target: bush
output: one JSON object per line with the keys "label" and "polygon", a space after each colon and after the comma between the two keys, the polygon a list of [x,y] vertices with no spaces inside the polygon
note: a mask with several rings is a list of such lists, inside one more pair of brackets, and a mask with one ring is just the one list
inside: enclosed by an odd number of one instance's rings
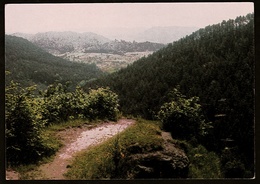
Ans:
{"label": "bush", "polygon": [[45,92],[40,92],[43,97],[44,103],[42,109],[44,109],[43,114],[43,118],[49,123],[61,121],[61,120],[66,121],[72,113],[71,103],[72,95],[71,93],[67,92],[67,87],[69,86],[64,86],[61,84],[57,84],[56,86],[54,85],[50,85]]}
{"label": "bush", "polygon": [[199,103],[199,97],[193,97],[188,99],[183,95],[175,88],[171,93],[171,101],[166,103],[162,105],[158,114],[159,119],[163,122],[163,128],[167,131],[172,132],[173,136],[177,138],[189,139],[203,135],[207,134],[207,128],[210,128],[210,124],[205,122],[204,118],[202,114],[201,106]]}
{"label": "bush", "polygon": [[99,88],[96,90],[92,90],[89,92],[88,99],[89,103],[87,107],[88,108],[86,112],[84,113],[88,113],[85,115],[87,116],[91,119],[100,119],[117,120],[117,115],[119,111],[118,108],[119,106],[119,102],[117,94],[113,93],[109,88]]}
{"label": "bush", "polygon": [[37,160],[50,149],[44,145],[40,136],[41,130],[45,125],[46,122],[42,120],[40,106],[41,101],[33,100],[31,92],[35,89],[32,87],[24,89],[19,88],[18,84],[12,83],[10,86],[6,87],[5,96],[5,102],[6,106],[5,110],[6,130],[6,148],[7,162],[9,163],[16,164],[32,162]]}
{"label": "bush", "polygon": [[100,88],[96,90],[91,90],[89,94],[84,93],[80,88],[77,88],[75,92],[67,92],[67,86],[61,84],[55,85],[50,85],[44,92],[40,92],[40,96],[35,97],[35,86],[22,89],[18,84],[11,82],[10,86],[6,86],[5,95],[6,99],[5,104],[6,135],[7,161],[13,164],[27,163],[37,161],[45,155],[48,156],[54,153],[57,149],[57,145],[50,144],[52,141],[41,132],[44,127],[50,124],[77,118],[87,119],[101,119],[116,120],[118,112],[118,99],[117,95],[108,89]]}
{"label": "bush", "polygon": [[44,97],[44,104],[43,109],[45,109],[43,117],[50,123],[61,121],[66,121],[69,119],[80,118],[93,120],[100,119],[117,120],[117,116],[119,111],[118,108],[119,107],[118,96],[109,89],[107,88],[99,88],[95,90],[91,90],[88,94],[86,93],[79,87],[76,88],[75,92],[67,92],[67,86],[64,86],[61,84],[56,85],[58,86],[50,85],[46,91],[41,93]]}

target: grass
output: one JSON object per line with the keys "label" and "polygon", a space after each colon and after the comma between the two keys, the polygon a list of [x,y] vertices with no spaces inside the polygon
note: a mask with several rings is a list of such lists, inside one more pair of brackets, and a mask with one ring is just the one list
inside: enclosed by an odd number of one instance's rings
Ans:
{"label": "grass", "polygon": [[[149,121],[141,119],[137,119],[135,124],[128,128],[123,132],[98,145],[80,153],[75,157],[68,171],[65,175],[67,179],[81,180],[90,179],[100,179],[123,178],[127,178],[126,173],[131,167],[125,167],[126,158],[131,154],[146,153],[162,149],[161,124],[156,121]],[[220,160],[216,154],[212,152],[208,152],[203,146],[199,145],[194,146],[186,141],[174,140],[172,141],[185,151],[190,161],[189,170],[189,178],[221,178]],[[54,124],[44,129],[42,135],[45,143],[54,150],[49,156],[45,157],[36,164],[22,165],[13,168],[11,168],[20,173],[20,179],[28,180],[41,177],[44,178],[37,169],[41,164],[51,162],[54,158],[55,153],[62,146],[61,142],[56,135],[58,132],[69,128],[80,127],[86,124],[97,125],[101,121],[87,122],[84,120],[70,120],[72,121],[62,122],[58,124]]]}
{"label": "grass", "polygon": [[100,179],[123,178],[124,176],[124,171],[130,169],[130,168],[121,167],[128,155],[135,153],[144,153],[158,150],[162,149],[161,144],[162,140],[161,133],[158,122],[150,121],[139,119],[134,125],[128,128],[123,132],[101,144],[92,148],[87,151],[81,153],[76,156],[69,170],[66,174],[67,179],[85,180],[86,179]]}
{"label": "grass", "polygon": [[[127,171],[131,171],[131,166],[125,164],[127,161],[127,157],[131,155],[131,154],[146,153],[162,149],[162,144],[161,129],[160,131],[161,123],[154,121],[149,121],[138,119],[136,123],[131,127],[130,127],[123,132],[101,144],[79,154],[75,158],[69,170],[65,175],[67,179],[79,180],[102,179],[111,179],[116,178],[127,179]],[[173,140],[173,142],[185,151],[190,161],[188,178],[222,178],[219,158],[215,153],[206,151],[206,148],[201,145],[194,146],[186,141],[180,140]]]}

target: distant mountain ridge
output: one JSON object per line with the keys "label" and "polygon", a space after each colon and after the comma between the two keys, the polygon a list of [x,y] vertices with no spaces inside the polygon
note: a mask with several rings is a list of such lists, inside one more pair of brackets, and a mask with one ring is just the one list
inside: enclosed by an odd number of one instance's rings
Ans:
{"label": "distant mountain ridge", "polygon": [[147,42],[142,43],[134,42],[127,42],[123,40],[119,41],[115,39],[113,41],[103,36],[90,32],[81,33],[66,31],[68,32],[49,32],[33,34],[15,33],[11,35],[25,38],[48,52],[55,55],[63,54],[69,52],[91,53],[89,52],[98,53],[117,53],[136,52],[151,51],[155,51],[165,46],[164,44],[155,43]]}
{"label": "distant mountain ridge", "polygon": [[171,26],[167,27],[153,27],[142,32],[136,35],[136,40],[141,41],[147,41],[166,44],[168,43],[172,43],[174,41],[176,41],[198,30],[200,28],[196,27],[186,27],[174,26]]}
{"label": "distant mountain ridge", "polygon": [[139,27],[131,28],[121,27],[117,27],[102,29],[94,30],[92,31],[96,33],[104,36],[112,40],[116,39],[119,40],[123,40],[133,42],[133,41],[140,42],[150,42],[166,44],[171,43],[191,34],[196,31],[200,29],[199,27],[195,27],[189,26],[191,27],[177,26],[158,26],[156,27]]}
{"label": "distant mountain ridge", "polygon": [[109,39],[97,34],[91,32],[81,33],[67,31],[65,32],[48,32],[33,34],[16,33],[12,34],[12,35],[25,38],[26,39],[30,41],[36,45],[42,48],[48,52],[54,54],[61,54],[67,52],[78,51],[82,51],[83,48],[84,50],[85,44],[90,45],[93,47],[98,47],[98,46],[110,41]]}

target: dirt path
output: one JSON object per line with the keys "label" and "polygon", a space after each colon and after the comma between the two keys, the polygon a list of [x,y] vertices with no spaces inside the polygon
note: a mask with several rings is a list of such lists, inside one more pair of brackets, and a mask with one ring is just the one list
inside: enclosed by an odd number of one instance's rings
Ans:
{"label": "dirt path", "polygon": [[74,128],[68,129],[63,131],[58,134],[63,141],[64,145],[57,153],[53,161],[50,163],[45,164],[39,167],[39,169],[41,176],[34,178],[37,179],[64,180],[65,179],[63,175],[67,170],[68,165],[70,164],[70,160],[74,154],[78,152],[86,149],[90,146],[95,145],[117,134],[125,129],[129,126],[134,123],[134,120],[126,119],[122,119],[115,123],[111,122],[102,124],[90,129],[86,127],[82,128]]}

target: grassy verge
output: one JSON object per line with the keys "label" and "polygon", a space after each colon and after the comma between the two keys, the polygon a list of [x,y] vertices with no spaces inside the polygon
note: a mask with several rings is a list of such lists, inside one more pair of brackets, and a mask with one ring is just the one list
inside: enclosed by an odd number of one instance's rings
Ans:
{"label": "grassy verge", "polygon": [[[66,174],[67,179],[85,180],[86,179],[101,179],[122,178],[126,178],[125,172],[132,168],[125,167],[126,158],[130,155],[140,153],[146,153],[162,149],[161,124],[155,121],[150,121],[138,119],[134,125],[128,128],[123,132],[111,138],[105,142],[80,153],[74,159],[69,170]],[[207,151],[203,146],[190,144],[187,141],[173,140],[173,142],[185,151],[190,161],[189,170],[189,178],[221,178],[220,162],[218,157],[215,153]],[[44,138],[44,143],[49,145],[54,150],[48,157],[44,157],[42,160],[35,164],[17,166],[14,170],[20,173],[20,179],[33,179],[41,177],[41,173],[36,169],[42,164],[50,162],[53,160],[56,151],[62,146],[61,142],[56,135],[60,131],[70,128],[83,126],[85,124],[90,124],[94,126],[99,123],[99,121],[93,122],[87,122],[84,120],[74,120],[52,125],[44,129],[42,135]]]}
{"label": "grassy verge", "polygon": [[[139,119],[135,124],[116,136],[99,145],[78,154],[75,158],[69,170],[65,175],[67,179],[79,180],[100,179],[127,178],[126,174],[127,170],[131,170],[131,166],[126,166],[127,158],[130,154],[146,153],[162,149],[162,140],[160,127],[160,123],[152,121],[148,121]],[[185,151],[190,161],[189,170],[189,178],[222,178],[219,158],[214,152],[208,152],[202,145],[193,145],[187,142],[188,141],[173,140],[173,142]]]}
{"label": "grassy verge", "polygon": [[144,153],[148,152],[162,149],[161,144],[162,140],[161,133],[158,122],[142,120],[140,118],[135,124],[127,129],[123,132],[101,144],[92,148],[87,151],[81,153],[76,156],[69,170],[66,174],[67,179],[75,179],[79,180],[88,179],[102,179],[121,178],[120,173],[123,173],[126,168],[121,167],[128,155],[135,153]]}

